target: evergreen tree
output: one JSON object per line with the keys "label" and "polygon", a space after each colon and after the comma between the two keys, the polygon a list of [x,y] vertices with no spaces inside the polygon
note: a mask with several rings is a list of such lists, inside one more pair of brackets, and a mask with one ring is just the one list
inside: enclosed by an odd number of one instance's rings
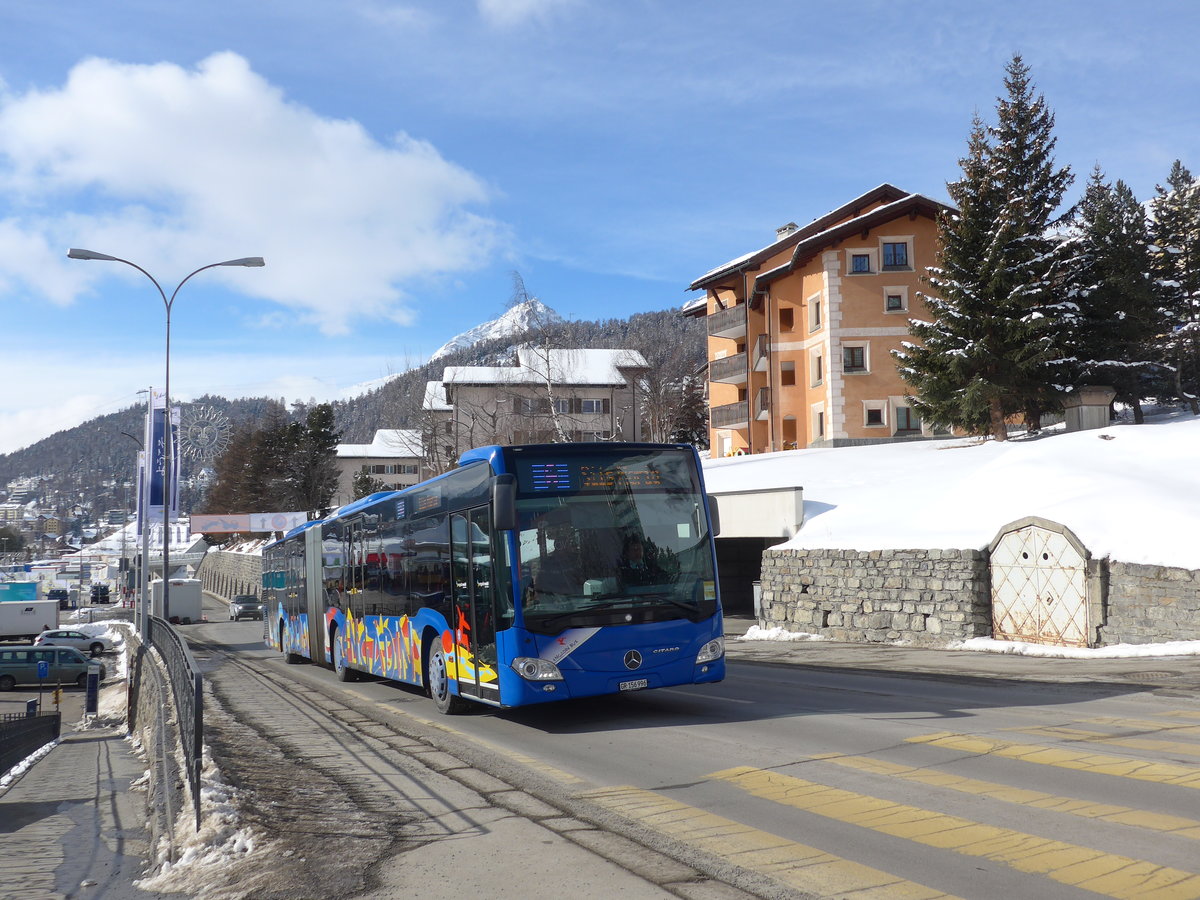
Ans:
{"label": "evergreen tree", "polygon": [[292,508],[315,512],[320,516],[328,514],[330,503],[337,486],[338,474],[335,454],[341,436],[334,424],[334,413],[331,404],[323,403],[309,409],[305,425],[293,429],[294,448],[290,460],[294,487]]}
{"label": "evergreen tree", "polygon": [[1200,415],[1200,269],[1200,184],[1177,159],[1169,174],[1166,187],[1156,186],[1156,196],[1151,202],[1152,269],[1167,323],[1158,343],[1161,357],[1175,368],[1173,389],[1169,392],[1177,399],[1187,399],[1193,415]]}
{"label": "evergreen tree", "polygon": [[356,500],[388,489],[388,485],[384,482],[373,477],[367,471],[360,471],[352,478],[352,485],[353,499]]}
{"label": "evergreen tree", "polygon": [[1112,187],[1097,165],[1075,214],[1076,233],[1063,244],[1069,255],[1065,265],[1066,310],[1061,339],[1071,385],[1102,384],[1114,387],[1117,401],[1133,406],[1136,423],[1144,421],[1140,400],[1157,370],[1153,340],[1162,331],[1163,323],[1151,277],[1145,213],[1128,186],[1119,181]]}
{"label": "evergreen tree", "polygon": [[1035,98],[1027,67],[1018,54],[1006,67],[1006,96],[997,101],[997,125],[989,126],[975,116],[960,179],[946,186],[958,211],[939,218],[939,265],[929,271],[930,294],[921,295],[933,314],[933,321],[911,321],[910,330],[922,345],[908,344],[895,354],[901,375],[914,390],[913,406],[924,419],[1002,440],[1007,438],[1006,419],[1022,413],[1029,427],[1036,428],[1041,415],[1058,405],[1053,388],[1059,367],[1054,348],[1054,333],[1060,308],[1052,291],[1057,246],[1048,231],[1072,177],[1068,168],[1054,168],[1054,117],[1039,94]]}

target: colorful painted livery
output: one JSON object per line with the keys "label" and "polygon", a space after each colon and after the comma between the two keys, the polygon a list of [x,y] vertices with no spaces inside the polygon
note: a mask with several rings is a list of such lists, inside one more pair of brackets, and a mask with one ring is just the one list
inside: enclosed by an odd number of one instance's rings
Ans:
{"label": "colorful painted livery", "polygon": [[332,667],[343,681],[364,673],[425,688],[443,713],[461,712],[470,701],[505,707],[675,685],[721,681],[724,676],[724,640],[713,545],[715,509],[704,493],[697,453],[688,445],[605,443],[482,447],[464,454],[455,470],[407,489],[374,494],[344,507],[327,519],[306,523],[264,549],[263,583],[266,641],[293,661],[307,659]]}

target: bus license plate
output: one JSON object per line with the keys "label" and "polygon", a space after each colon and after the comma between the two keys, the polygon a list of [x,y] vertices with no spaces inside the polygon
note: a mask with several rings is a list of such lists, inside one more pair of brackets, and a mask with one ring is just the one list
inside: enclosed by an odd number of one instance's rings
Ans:
{"label": "bus license plate", "polygon": [[638,679],[619,683],[619,690],[623,691],[643,689],[648,687],[648,679]]}

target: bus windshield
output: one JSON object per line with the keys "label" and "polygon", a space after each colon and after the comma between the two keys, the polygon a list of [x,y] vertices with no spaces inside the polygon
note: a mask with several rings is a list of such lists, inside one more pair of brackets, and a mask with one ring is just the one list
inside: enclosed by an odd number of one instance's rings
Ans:
{"label": "bus windshield", "polygon": [[563,452],[557,457],[517,458],[519,574],[524,625],[533,631],[552,635],[570,627],[644,623],[684,618],[697,623],[716,612],[713,563],[702,496],[693,455],[685,450],[659,449],[624,455]]}

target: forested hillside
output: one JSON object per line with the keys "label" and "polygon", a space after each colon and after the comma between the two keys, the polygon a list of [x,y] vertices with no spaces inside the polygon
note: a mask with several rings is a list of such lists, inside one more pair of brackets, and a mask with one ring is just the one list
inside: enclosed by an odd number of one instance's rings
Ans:
{"label": "forested hillside", "polygon": [[[335,421],[343,442],[370,442],[376,429],[415,427],[427,381],[440,379],[444,367],[452,365],[489,365],[506,363],[520,340],[543,341],[555,347],[625,348],[639,350],[653,366],[679,377],[695,372],[705,361],[705,328],[703,320],[680,318],[677,309],[637,314],[627,320],[616,319],[588,322],[549,322],[534,331],[511,339],[490,341],[448,353],[439,360],[399,374],[380,387],[358,397],[334,403]],[[46,512],[68,512],[73,504],[84,503],[98,516],[103,510],[132,506],[137,444],[122,432],[142,438],[144,407],[137,406],[95,418],[57,433],[20,450],[0,456],[0,486],[20,477],[40,476],[36,493]],[[249,424],[262,422],[284,404],[281,399],[264,397],[236,399],[207,395],[183,406],[184,419],[198,407],[205,407],[227,417],[231,432]],[[185,454],[182,460],[182,507],[188,510],[199,488],[188,483],[203,464]],[[283,411],[298,421],[307,415],[309,404],[297,402]]]}

